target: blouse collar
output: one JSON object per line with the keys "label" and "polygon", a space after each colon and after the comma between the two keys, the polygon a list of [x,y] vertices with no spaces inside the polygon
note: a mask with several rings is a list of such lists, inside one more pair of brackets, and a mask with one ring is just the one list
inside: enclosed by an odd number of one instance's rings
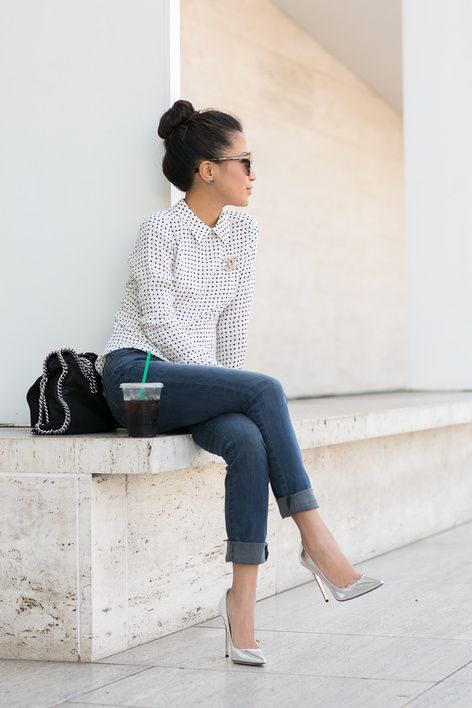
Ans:
{"label": "blouse collar", "polygon": [[201,243],[204,238],[214,233],[225,243],[229,235],[229,224],[228,213],[222,210],[214,227],[211,227],[204,223],[189,207],[184,198],[181,198],[174,206],[175,211],[179,214],[197,241]]}

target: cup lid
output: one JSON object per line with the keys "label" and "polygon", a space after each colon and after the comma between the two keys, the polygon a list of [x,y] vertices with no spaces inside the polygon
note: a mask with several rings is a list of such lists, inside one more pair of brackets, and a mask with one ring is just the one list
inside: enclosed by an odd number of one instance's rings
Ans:
{"label": "cup lid", "polygon": [[164,385],[163,383],[157,382],[149,382],[143,383],[132,382],[128,383],[119,383],[120,387],[127,387],[146,388],[150,388],[163,387]]}

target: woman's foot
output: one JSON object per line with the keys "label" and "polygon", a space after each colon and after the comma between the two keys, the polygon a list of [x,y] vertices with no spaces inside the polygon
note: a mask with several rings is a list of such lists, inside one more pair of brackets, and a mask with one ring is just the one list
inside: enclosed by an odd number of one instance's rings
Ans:
{"label": "woman's foot", "polygon": [[234,646],[241,649],[258,648],[254,635],[254,602],[235,597],[232,588],[227,595],[227,612],[231,630],[232,639]]}
{"label": "woman's foot", "polygon": [[[299,512],[293,515],[297,520],[301,533],[303,546],[307,552],[313,559],[330,582],[339,587],[345,587],[360,579],[360,575],[352,566],[342,552],[331,532],[322,519],[317,509],[306,512]],[[301,514],[310,515],[303,519],[303,523],[299,523]]]}

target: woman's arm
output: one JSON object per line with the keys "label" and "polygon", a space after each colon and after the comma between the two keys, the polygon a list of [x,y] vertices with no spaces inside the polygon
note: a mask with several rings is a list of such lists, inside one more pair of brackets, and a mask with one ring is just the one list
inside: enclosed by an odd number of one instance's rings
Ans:
{"label": "woman's arm", "polygon": [[217,325],[216,359],[225,367],[241,369],[245,361],[247,346],[247,335],[255,287],[257,244],[259,233],[259,224],[253,217],[253,225],[247,251],[244,256],[236,295],[233,301],[227,305],[219,317]]}
{"label": "woman's arm", "polygon": [[130,270],[138,285],[138,296],[141,314],[140,325],[146,337],[171,361],[196,364],[219,366],[218,361],[196,342],[194,336],[182,324],[175,314],[173,266],[175,255],[175,240],[166,227],[162,213],[157,211],[141,224],[139,235],[134,249],[129,258]]}

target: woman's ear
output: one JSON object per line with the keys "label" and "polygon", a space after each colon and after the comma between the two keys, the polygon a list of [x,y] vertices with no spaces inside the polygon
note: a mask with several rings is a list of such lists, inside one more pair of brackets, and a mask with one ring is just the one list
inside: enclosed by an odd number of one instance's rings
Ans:
{"label": "woman's ear", "polygon": [[199,168],[199,172],[202,178],[206,181],[207,181],[214,176],[212,173],[212,164],[208,161],[202,161],[200,164]]}

